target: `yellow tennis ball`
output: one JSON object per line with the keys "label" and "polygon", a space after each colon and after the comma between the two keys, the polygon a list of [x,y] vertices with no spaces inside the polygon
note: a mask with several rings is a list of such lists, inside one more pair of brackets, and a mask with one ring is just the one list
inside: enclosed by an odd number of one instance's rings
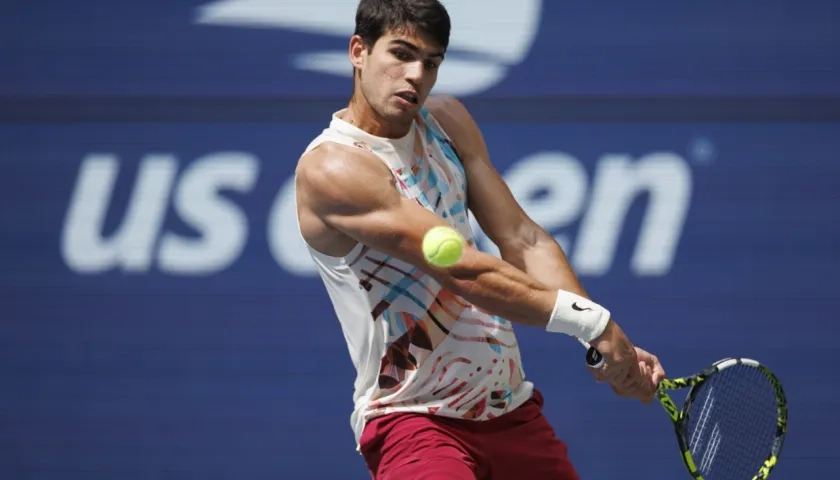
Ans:
{"label": "yellow tennis ball", "polygon": [[425,235],[423,239],[422,248],[425,259],[431,264],[440,267],[448,267],[454,265],[461,257],[465,243],[463,236],[453,228],[445,226],[436,226],[429,230]]}

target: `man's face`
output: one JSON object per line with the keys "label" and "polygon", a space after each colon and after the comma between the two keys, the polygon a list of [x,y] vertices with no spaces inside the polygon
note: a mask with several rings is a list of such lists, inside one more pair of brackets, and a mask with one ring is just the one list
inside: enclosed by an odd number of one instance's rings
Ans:
{"label": "man's face", "polygon": [[365,99],[380,116],[389,121],[400,122],[408,122],[414,117],[428,96],[437,79],[438,68],[443,60],[444,50],[427,36],[410,29],[397,32],[386,32],[368,52],[361,38],[353,37],[350,47],[351,60],[356,68],[360,69],[360,83],[361,91]]}

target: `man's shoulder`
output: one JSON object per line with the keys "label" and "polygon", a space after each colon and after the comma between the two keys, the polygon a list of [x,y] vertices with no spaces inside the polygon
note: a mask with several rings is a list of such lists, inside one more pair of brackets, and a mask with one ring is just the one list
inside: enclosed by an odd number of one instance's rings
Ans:
{"label": "man's shoulder", "polygon": [[339,202],[341,195],[366,193],[378,184],[378,179],[393,181],[390,171],[373,153],[358,147],[335,142],[324,142],[302,155],[298,162],[295,172],[297,187],[307,193],[314,195],[325,203],[329,203],[329,198]]}
{"label": "man's shoulder", "polygon": [[344,165],[350,162],[360,167],[371,164],[375,157],[373,153],[359,147],[329,140],[326,140],[306,151],[301,155],[297,162],[296,173],[303,171],[324,170],[328,171],[336,166]]}
{"label": "man's shoulder", "polygon": [[441,94],[428,97],[424,104],[424,108],[439,121],[442,119],[446,119],[470,114],[465,105],[457,98],[453,96]]}
{"label": "man's shoulder", "polygon": [[[459,152],[469,156],[475,150],[477,145],[483,142],[479,129],[473,118],[465,105],[455,97],[447,95],[438,95],[428,98],[424,105],[427,111],[431,114],[438,125],[457,148]],[[468,159],[461,158],[462,162]]]}

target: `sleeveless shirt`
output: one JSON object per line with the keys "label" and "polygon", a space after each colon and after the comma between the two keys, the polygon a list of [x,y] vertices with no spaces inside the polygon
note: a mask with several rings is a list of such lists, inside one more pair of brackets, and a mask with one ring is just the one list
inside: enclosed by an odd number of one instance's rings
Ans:
{"label": "sleeveless shirt", "polygon": [[[411,412],[478,421],[492,419],[518,407],[532,395],[533,385],[525,380],[517,340],[510,322],[485,312],[443,287],[422,269],[358,242],[346,256],[339,258],[326,255],[307,245],[340,323],[356,373],[351,421],[358,449],[360,438],[366,422],[375,417],[393,412]],[[376,137],[339,118],[345,110],[334,113],[330,125],[305,148],[305,154],[324,142],[333,142],[363,149],[378,156],[394,176],[399,193],[433,212],[462,234],[470,246],[476,245],[466,206],[467,188],[465,171],[448,137],[427,109],[421,109],[406,136],[394,139]]]}

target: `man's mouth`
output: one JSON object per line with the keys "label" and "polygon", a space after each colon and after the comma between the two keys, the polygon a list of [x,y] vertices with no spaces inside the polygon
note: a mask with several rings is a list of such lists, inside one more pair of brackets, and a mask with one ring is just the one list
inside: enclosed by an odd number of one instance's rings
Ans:
{"label": "man's mouth", "polygon": [[401,92],[398,92],[396,95],[399,97],[412,104],[417,104],[418,102],[418,98],[416,94],[411,92],[405,91]]}

